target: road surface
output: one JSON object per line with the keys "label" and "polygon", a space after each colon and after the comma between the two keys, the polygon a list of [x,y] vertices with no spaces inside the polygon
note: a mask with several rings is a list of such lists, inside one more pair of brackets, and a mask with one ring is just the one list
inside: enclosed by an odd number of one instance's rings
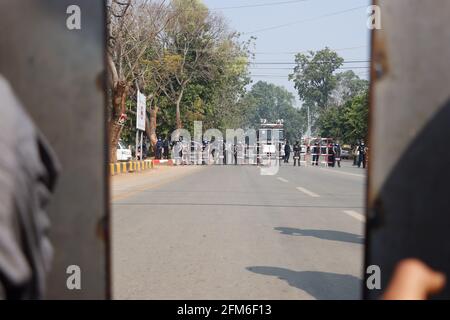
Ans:
{"label": "road surface", "polygon": [[277,176],[261,176],[258,168],[253,166],[204,166],[162,167],[144,173],[114,177],[112,182],[113,212],[113,292],[116,299],[359,299],[361,294],[362,265],[363,261],[364,197],[365,172],[346,163],[342,169],[282,166]]}

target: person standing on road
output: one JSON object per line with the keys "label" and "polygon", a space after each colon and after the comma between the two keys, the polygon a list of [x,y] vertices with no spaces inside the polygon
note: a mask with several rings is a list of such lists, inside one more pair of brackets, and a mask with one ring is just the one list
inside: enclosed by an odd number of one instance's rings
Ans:
{"label": "person standing on road", "polygon": [[361,142],[361,143],[358,148],[358,155],[359,153],[358,160],[358,168],[360,168],[362,163],[364,170],[366,167],[366,153],[367,149],[364,142]]}
{"label": "person standing on road", "polygon": [[334,149],[334,145],[332,142],[328,144],[327,151],[328,155],[327,156],[328,160],[327,158],[328,166],[331,167],[335,168],[335,156]]}
{"label": "person standing on road", "polygon": [[234,165],[237,165],[238,164],[237,160],[238,154],[238,148],[236,144],[234,144],[233,149],[234,161]]}
{"label": "person standing on road", "polygon": [[297,164],[298,161],[298,165],[300,168],[300,163],[301,147],[299,141],[297,141],[294,146],[293,151],[294,149],[294,168]]}
{"label": "person standing on road", "polygon": [[334,148],[335,161],[340,169],[341,166],[341,155],[342,151],[341,147],[339,143],[336,143],[334,147]]}
{"label": "person standing on road", "polygon": [[147,147],[145,142],[144,142],[142,147],[143,149],[142,156],[142,160],[145,160],[147,155]]}
{"label": "person standing on road", "polygon": [[284,163],[289,163],[291,148],[290,144],[288,143],[290,142],[287,142],[284,148],[285,155],[284,159]]}
{"label": "person standing on road", "polygon": [[162,138],[158,138],[156,145],[156,155],[155,153],[156,159],[161,159],[161,153],[163,145],[161,139]]}
{"label": "person standing on road", "polygon": [[226,141],[224,140],[222,145],[223,159],[223,165],[227,165],[227,154]]}
{"label": "person standing on road", "polygon": [[169,159],[169,144],[170,146],[169,140],[170,139],[166,138],[163,143],[163,150],[164,148],[163,157],[165,159]]}
{"label": "person standing on road", "polygon": [[319,164],[319,157],[320,149],[319,144],[317,141],[312,148],[312,156],[313,154],[312,161],[312,165],[314,166],[318,166]]}

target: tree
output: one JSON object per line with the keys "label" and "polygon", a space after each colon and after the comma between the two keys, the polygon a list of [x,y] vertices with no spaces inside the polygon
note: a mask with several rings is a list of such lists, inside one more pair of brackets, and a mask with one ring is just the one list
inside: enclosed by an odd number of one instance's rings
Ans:
{"label": "tree", "polygon": [[118,121],[123,118],[126,113],[127,100],[131,92],[135,95],[139,87],[139,80],[144,80],[143,76],[145,71],[141,62],[147,50],[154,42],[156,35],[160,33],[170,19],[171,13],[165,9],[165,0],[161,0],[156,2],[131,0],[108,0],[107,5],[107,25],[108,33],[107,62],[109,79],[108,106],[110,142],[110,158],[111,162],[116,162],[116,147],[124,124]]}
{"label": "tree", "polygon": [[366,90],[365,92],[350,99],[342,106],[334,106],[322,111],[317,122],[319,130],[319,134],[324,137],[331,137],[339,140],[345,143],[352,144],[361,139],[367,139],[368,129],[368,120],[369,110],[368,91]]}
{"label": "tree", "polygon": [[334,72],[343,65],[344,60],[335,52],[327,48],[316,52],[310,51],[306,54],[300,53],[296,55],[295,61],[296,65],[293,73],[289,75],[289,79],[293,81],[298,92],[300,98],[304,103],[304,105],[309,106],[314,109],[318,108],[320,110],[327,108],[330,96],[337,84],[337,80]]}
{"label": "tree", "polygon": [[323,110],[320,115],[317,121],[317,125],[319,132],[320,137],[330,137],[342,141],[346,128],[346,126],[343,112],[343,108],[335,107],[330,107],[330,108]]}
{"label": "tree", "polygon": [[369,95],[367,90],[366,92],[360,95],[355,97],[346,104],[343,110],[344,115],[343,115],[345,126],[345,131],[343,137],[346,142],[351,144],[361,139],[367,140],[368,134],[369,106]]}
{"label": "tree", "polygon": [[216,70],[219,66],[215,64],[212,58],[217,48],[217,43],[220,43],[226,35],[226,31],[224,22],[222,18],[212,14],[204,4],[198,0],[172,0],[170,6],[170,10],[176,13],[176,18],[170,22],[161,37],[162,44],[165,49],[160,57],[161,60],[167,55],[172,55],[177,58],[178,65],[167,87],[163,89],[164,94],[176,105],[176,128],[182,128],[181,113],[181,103],[184,95],[189,84],[195,79],[211,80]]}
{"label": "tree", "polygon": [[260,119],[266,119],[270,122],[274,122],[279,119],[284,120],[286,138],[292,141],[301,138],[302,132],[304,127],[301,115],[300,110],[294,107],[294,96],[283,87],[278,86],[261,81],[259,81],[250,90],[241,103],[242,107],[242,113],[245,113],[245,120],[242,126],[249,128],[257,128],[260,124]]}
{"label": "tree", "polygon": [[[149,136],[153,145],[156,141],[156,126],[162,126],[159,131],[167,136],[172,120],[172,107],[175,114],[175,127],[179,128],[183,122],[187,122],[184,127],[188,130],[195,120],[204,121],[204,126],[215,125],[217,129],[223,122],[224,117],[236,104],[239,97],[248,83],[248,48],[249,42],[239,43],[237,34],[228,30],[221,17],[212,14],[198,1],[189,1],[185,2],[173,1],[169,7],[175,18],[158,34],[156,43],[149,48],[145,61],[146,69],[145,77],[149,94],[150,114]],[[162,121],[156,121],[157,114],[162,109]]]}
{"label": "tree", "polygon": [[[108,56],[110,80],[110,102],[111,161],[115,158],[115,148],[119,136],[128,143],[132,143],[135,130],[133,125],[136,102],[136,94],[138,90],[146,94],[148,111],[146,131],[152,145],[156,144],[157,135],[167,135],[176,128],[180,128],[185,121],[188,130],[195,120],[202,120],[205,127],[223,128],[225,125],[238,123],[242,117],[239,113],[238,105],[250,80],[248,74],[249,46],[252,40],[241,44],[237,33],[230,31],[222,17],[210,12],[200,0],[131,0],[127,2],[119,0],[109,0],[108,14],[109,26]],[[125,113],[132,116],[123,126],[117,120]],[[120,92],[118,88],[123,88],[125,92]],[[116,95],[121,98],[115,100]]]}
{"label": "tree", "polygon": [[347,101],[359,95],[364,94],[368,90],[369,86],[369,81],[360,78],[351,70],[349,70],[344,72],[336,74],[336,87],[331,94],[330,105],[338,106],[343,104]]}

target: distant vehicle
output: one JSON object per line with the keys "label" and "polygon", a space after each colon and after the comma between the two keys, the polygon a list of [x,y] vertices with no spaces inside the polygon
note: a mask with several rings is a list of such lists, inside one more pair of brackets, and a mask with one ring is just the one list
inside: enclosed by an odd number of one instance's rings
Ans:
{"label": "distant vehicle", "polygon": [[261,120],[261,124],[259,129],[257,132],[257,147],[258,153],[257,157],[258,161],[257,162],[261,164],[265,164],[277,158],[280,159],[284,158],[284,147],[286,143],[285,139],[284,130],[284,120],[279,119],[274,123],[269,123],[265,120]]}
{"label": "distant vehicle", "polygon": [[117,161],[130,161],[132,158],[132,153],[130,149],[131,148],[126,148],[123,143],[124,142],[119,141],[117,146],[116,157],[117,157]]}
{"label": "distant vehicle", "polygon": [[351,153],[350,151],[345,149],[341,149],[341,159],[349,160],[351,157]]}

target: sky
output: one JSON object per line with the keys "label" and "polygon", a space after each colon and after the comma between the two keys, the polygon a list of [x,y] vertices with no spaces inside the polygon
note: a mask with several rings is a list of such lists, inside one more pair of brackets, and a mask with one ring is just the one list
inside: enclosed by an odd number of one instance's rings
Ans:
{"label": "sky", "polygon": [[371,0],[204,0],[205,4],[211,9],[222,14],[228,22],[231,29],[242,33],[241,40],[247,40],[252,36],[257,37],[254,48],[255,58],[250,67],[253,82],[264,81],[282,86],[295,95],[297,107],[301,105],[298,99],[298,95],[293,83],[287,79],[294,66],[295,56],[294,52],[303,52],[309,50],[319,50],[328,47],[336,50],[338,54],[346,60],[344,68],[350,68],[362,78],[368,79],[368,69],[370,33],[366,25],[368,17],[367,8],[370,4]]}

